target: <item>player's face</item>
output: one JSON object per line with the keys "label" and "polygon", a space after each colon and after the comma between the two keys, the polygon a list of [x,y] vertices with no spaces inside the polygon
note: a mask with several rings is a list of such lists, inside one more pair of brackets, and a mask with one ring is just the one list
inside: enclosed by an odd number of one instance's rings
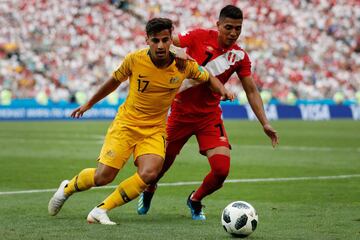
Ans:
{"label": "player's face", "polygon": [[225,18],[218,21],[217,24],[219,34],[218,41],[219,39],[219,44],[224,47],[229,47],[235,43],[240,35],[242,27],[242,23],[243,21],[244,20],[240,19]]}
{"label": "player's face", "polygon": [[169,59],[169,52],[170,46],[172,43],[172,39],[171,34],[169,30],[164,30],[160,32],[147,37],[146,41],[150,48],[150,53],[153,60],[158,61],[163,61]]}

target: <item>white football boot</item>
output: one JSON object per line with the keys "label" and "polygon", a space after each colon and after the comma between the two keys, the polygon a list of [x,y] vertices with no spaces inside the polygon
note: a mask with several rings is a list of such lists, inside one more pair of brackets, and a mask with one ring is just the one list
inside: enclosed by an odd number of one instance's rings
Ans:
{"label": "white football boot", "polygon": [[88,223],[99,223],[105,225],[115,225],[118,224],[110,220],[106,212],[107,212],[106,210],[96,207],[88,214],[87,219]]}
{"label": "white football boot", "polygon": [[62,181],[58,189],[50,200],[48,206],[48,211],[51,216],[55,216],[61,209],[63,205],[68,198],[68,197],[65,196],[64,191],[65,186],[69,183],[69,180],[65,180],[63,181]]}

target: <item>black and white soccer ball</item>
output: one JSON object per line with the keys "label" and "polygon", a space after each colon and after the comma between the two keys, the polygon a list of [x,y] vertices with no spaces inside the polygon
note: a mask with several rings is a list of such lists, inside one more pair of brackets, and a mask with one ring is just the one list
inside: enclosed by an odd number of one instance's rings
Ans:
{"label": "black and white soccer ball", "polygon": [[248,236],[255,231],[258,223],[258,215],[256,211],[252,205],[244,201],[235,201],[226,206],[222,213],[221,220],[223,227],[225,231],[237,237],[243,238]]}

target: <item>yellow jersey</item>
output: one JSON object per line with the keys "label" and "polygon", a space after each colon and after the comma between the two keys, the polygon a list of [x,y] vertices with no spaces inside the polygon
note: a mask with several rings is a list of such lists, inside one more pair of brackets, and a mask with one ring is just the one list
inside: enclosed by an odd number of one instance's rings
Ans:
{"label": "yellow jersey", "polygon": [[129,77],[129,93],[124,103],[119,108],[116,119],[127,125],[138,126],[165,126],[168,110],[174,98],[184,79],[193,79],[200,82],[204,82],[209,80],[209,73],[194,61],[187,61],[185,70],[181,73],[175,65],[175,60],[167,68],[159,68],[155,66],[150,57],[149,48],[136,51],[127,55],[120,66],[113,73],[113,77],[120,82],[125,82]]}

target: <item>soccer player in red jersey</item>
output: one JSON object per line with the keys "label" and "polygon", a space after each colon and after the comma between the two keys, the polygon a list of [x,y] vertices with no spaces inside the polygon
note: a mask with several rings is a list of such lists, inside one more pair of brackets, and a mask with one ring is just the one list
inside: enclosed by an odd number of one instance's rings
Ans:
{"label": "soccer player in red jersey", "polygon": [[[230,146],[221,116],[222,112],[219,106],[221,96],[211,90],[206,84],[198,84],[191,80],[185,80],[182,85],[173,102],[167,124],[167,144],[165,161],[161,176],[168,170],[184,145],[192,135],[196,136],[201,154],[205,155],[208,159],[211,169],[203,181],[200,187],[189,196],[187,202],[194,220],[205,220],[206,218],[202,210],[201,200],[220,188],[228,175],[230,166]],[[240,80],[246,93],[249,103],[262,126],[265,133],[271,140],[273,147],[278,143],[277,133],[270,124],[265,114],[261,98],[251,75],[251,64],[248,54],[236,44],[242,28],[243,16],[241,9],[232,5],[228,5],[221,10],[217,24],[218,31],[202,29],[194,29],[184,34],[180,34],[172,40],[175,45],[182,48],[187,48],[187,54],[194,59],[225,84],[234,72]],[[156,188],[155,182],[141,194],[138,204],[138,214],[146,214],[150,207],[152,197]]]}

